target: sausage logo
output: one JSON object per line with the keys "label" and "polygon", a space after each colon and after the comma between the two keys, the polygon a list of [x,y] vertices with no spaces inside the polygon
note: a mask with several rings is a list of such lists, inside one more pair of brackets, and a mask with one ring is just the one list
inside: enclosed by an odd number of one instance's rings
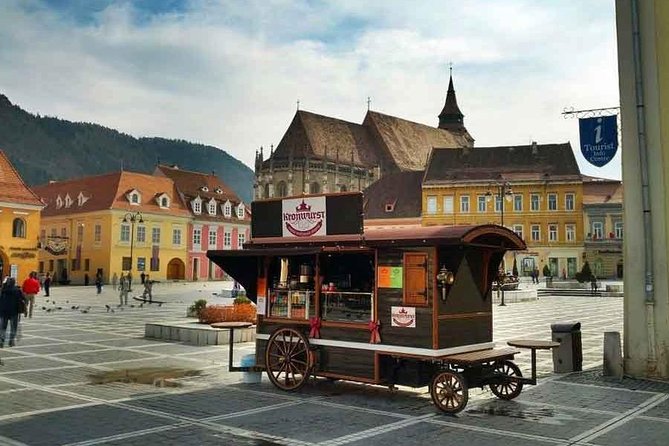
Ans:
{"label": "sausage logo", "polygon": [[307,197],[296,199],[291,199],[283,200],[282,207],[282,225],[284,237],[309,237],[313,236],[326,235],[326,221],[325,196],[311,198]]}
{"label": "sausage logo", "polygon": [[395,327],[410,328],[416,328],[416,318],[415,307],[397,307],[393,306],[391,309],[391,326]]}

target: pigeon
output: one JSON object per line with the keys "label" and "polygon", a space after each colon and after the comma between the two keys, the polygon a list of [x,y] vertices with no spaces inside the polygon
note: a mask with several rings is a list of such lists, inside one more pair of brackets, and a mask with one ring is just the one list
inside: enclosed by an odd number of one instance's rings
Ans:
{"label": "pigeon", "polygon": [[158,303],[158,306],[161,307],[162,305],[162,303]]}
{"label": "pigeon", "polygon": [[42,306],[42,310],[46,310],[46,307],[44,306]]}
{"label": "pigeon", "polygon": [[49,308],[45,311],[50,312],[51,312],[51,309]]}
{"label": "pigeon", "polygon": [[116,311],[113,309],[111,309],[111,312],[113,313]]}
{"label": "pigeon", "polygon": [[143,308],[144,303],[141,303],[139,306],[139,308]]}
{"label": "pigeon", "polygon": [[69,300],[66,300],[66,303],[69,303]]}
{"label": "pigeon", "polygon": [[87,309],[83,309],[79,311],[82,313],[87,314],[88,312],[88,310]]}
{"label": "pigeon", "polygon": [[131,304],[130,307],[133,308],[136,306],[133,304]]}
{"label": "pigeon", "polygon": [[105,306],[108,313],[111,309],[111,307],[109,305],[105,304]]}
{"label": "pigeon", "polygon": [[62,310],[62,307],[57,307],[57,310]]}

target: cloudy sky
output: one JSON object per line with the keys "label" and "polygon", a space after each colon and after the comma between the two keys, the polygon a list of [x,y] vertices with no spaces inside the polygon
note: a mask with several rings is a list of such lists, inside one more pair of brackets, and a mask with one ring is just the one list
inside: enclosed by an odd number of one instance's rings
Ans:
{"label": "cloudy sky", "polygon": [[533,140],[542,143],[571,141],[584,174],[620,178],[620,155],[602,169],[591,166],[580,156],[577,120],[560,116],[565,106],[581,109],[618,106],[614,2],[610,0],[437,0],[433,1],[365,0],[1,0],[0,11],[0,92],[28,111],[78,121],[96,122],[136,136],[160,136],[184,139],[219,146],[252,167],[255,149],[278,143],[293,116],[298,98],[302,109],[361,123],[370,97],[373,110],[436,126],[448,83],[448,62],[452,62],[459,105],[465,116],[465,124],[479,146],[526,144]]}

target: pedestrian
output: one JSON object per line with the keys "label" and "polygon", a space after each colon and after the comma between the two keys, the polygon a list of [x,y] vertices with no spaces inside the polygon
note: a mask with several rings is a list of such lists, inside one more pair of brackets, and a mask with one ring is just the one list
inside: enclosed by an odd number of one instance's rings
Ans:
{"label": "pedestrian", "polygon": [[31,272],[28,278],[23,282],[22,286],[22,290],[26,299],[26,308],[24,313],[26,317],[32,318],[33,306],[34,308],[35,295],[39,293],[40,289],[40,285],[37,279],[37,272]]}
{"label": "pedestrian", "polygon": [[231,296],[232,298],[236,298],[238,295],[240,291],[240,287],[239,283],[235,280],[233,283],[233,286],[231,292]]}
{"label": "pedestrian", "polygon": [[143,270],[142,273],[140,275],[141,284],[144,285],[146,280],[147,275],[146,275]]}
{"label": "pedestrian", "polygon": [[16,286],[16,282],[13,277],[9,277],[3,285],[0,294],[0,348],[4,348],[7,326],[10,325],[9,348],[15,345],[21,313],[25,312],[26,303],[22,291]]}
{"label": "pedestrian", "polygon": [[149,279],[149,275],[145,275],[144,286],[144,290],[142,296],[142,297],[146,302],[147,294],[149,303],[152,303],[152,289],[153,283],[154,282]]}
{"label": "pedestrian", "polygon": [[591,277],[591,293],[592,295],[596,295],[598,286],[596,276],[593,274]]}
{"label": "pedestrian", "polygon": [[97,290],[97,294],[101,294],[102,290],[102,276],[99,272],[98,274],[97,272],[95,280],[95,285]]}
{"label": "pedestrian", "polygon": [[49,294],[50,290],[51,280],[50,273],[47,272],[44,281],[43,285],[46,297],[48,297],[51,295]]}
{"label": "pedestrian", "polygon": [[119,296],[120,300],[120,305],[127,305],[128,298],[128,294],[130,290],[130,287],[128,277],[122,275],[119,284],[119,288],[120,292]]}
{"label": "pedestrian", "polygon": [[128,291],[132,291],[132,275],[130,271],[129,270],[126,276],[126,277],[128,284]]}
{"label": "pedestrian", "polygon": [[84,286],[88,286],[89,284],[89,277],[88,273],[85,273],[84,278]]}
{"label": "pedestrian", "polygon": [[117,289],[118,277],[116,272],[114,272],[111,280],[112,289],[115,290]]}

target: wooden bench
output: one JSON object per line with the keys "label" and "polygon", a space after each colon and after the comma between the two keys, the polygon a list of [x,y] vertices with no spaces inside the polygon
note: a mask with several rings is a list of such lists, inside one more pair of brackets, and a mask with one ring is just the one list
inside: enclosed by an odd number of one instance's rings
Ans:
{"label": "wooden bench", "polygon": [[509,359],[512,360],[515,354],[519,354],[518,350],[511,348],[502,348],[496,349],[488,349],[450,355],[443,357],[443,360],[450,363],[466,365],[476,364]]}
{"label": "wooden bench", "polygon": [[526,348],[531,350],[531,373],[530,384],[536,384],[536,350],[550,350],[559,346],[560,342],[535,340],[528,340],[523,339],[519,340],[513,340],[506,342],[510,346],[520,348]]}

